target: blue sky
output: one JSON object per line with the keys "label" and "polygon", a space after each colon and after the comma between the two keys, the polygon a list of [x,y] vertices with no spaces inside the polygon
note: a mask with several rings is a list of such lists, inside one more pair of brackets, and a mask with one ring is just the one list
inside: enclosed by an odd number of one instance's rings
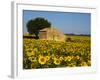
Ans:
{"label": "blue sky", "polygon": [[27,31],[26,25],[29,20],[34,19],[38,17],[41,17],[47,19],[50,23],[51,21],[52,27],[56,28],[62,32],[64,33],[68,33],[81,34],[90,34],[91,32],[91,14],[89,13],[82,13],[68,12],[59,12],[45,11],[37,11],[27,10],[23,10],[23,32],[26,33]]}

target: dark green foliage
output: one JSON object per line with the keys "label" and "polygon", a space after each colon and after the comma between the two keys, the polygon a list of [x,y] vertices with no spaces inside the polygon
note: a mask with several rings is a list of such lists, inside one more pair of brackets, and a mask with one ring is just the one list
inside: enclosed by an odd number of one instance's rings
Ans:
{"label": "dark green foliage", "polygon": [[43,18],[39,17],[34,19],[33,19],[29,21],[28,20],[27,26],[27,30],[29,33],[30,34],[35,34],[35,35],[38,40],[39,36],[38,38],[39,30],[40,30],[47,27],[51,27],[51,23],[49,22],[47,22],[49,21]]}
{"label": "dark green foliage", "polygon": [[67,39],[66,37],[66,41],[71,42],[72,40],[69,36]]}

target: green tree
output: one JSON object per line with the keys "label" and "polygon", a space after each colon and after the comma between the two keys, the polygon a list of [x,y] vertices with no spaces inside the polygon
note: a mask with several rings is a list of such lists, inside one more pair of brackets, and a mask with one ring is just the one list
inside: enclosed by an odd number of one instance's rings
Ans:
{"label": "green tree", "polygon": [[30,34],[35,34],[35,38],[38,39],[39,38],[38,33],[39,35],[39,30],[43,29],[44,28],[51,27],[51,23],[49,22],[47,21],[49,20],[39,17],[36,18],[28,21],[27,26],[27,30],[29,33]]}

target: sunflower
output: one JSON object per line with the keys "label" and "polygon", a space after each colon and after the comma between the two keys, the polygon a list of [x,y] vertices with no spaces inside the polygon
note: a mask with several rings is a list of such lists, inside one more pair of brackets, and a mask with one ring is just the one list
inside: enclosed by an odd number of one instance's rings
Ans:
{"label": "sunflower", "polygon": [[83,66],[88,66],[86,62],[83,61],[83,63],[82,61],[80,65]]}
{"label": "sunflower", "polygon": [[35,55],[34,51],[30,50],[29,52],[29,50],[25,53],[29,56],[34,56]]}
{"label": "sunflower", "polygon": [[37,57],[31,56],[28,58],[31,62],[36,62],[37,61],[36,58]]}
{"label": "sunflower", "polygon": [[47,61],[50,60],[50,56],[46,56],[46,59]]}
{"label": "sunflower", "polygon": [[72,57],[71,56],[67,56],[66,58],[65,56],[65,61],[71,61]]}
{"label": "sunflower", "polygon": [[42,56],[39,56],[39,60],[38,58],[39,63],[43,65],[44,64],[46,63],[46,57]]}
{"label": "sunflower", "polygon": [[54,58],[54,63],[55,65],[59,65],[60,63],[60,59]]}
{"label": "sunflower", "polygon": [[76,59],[80,59],[80,57],[78,56],[76,56]]}

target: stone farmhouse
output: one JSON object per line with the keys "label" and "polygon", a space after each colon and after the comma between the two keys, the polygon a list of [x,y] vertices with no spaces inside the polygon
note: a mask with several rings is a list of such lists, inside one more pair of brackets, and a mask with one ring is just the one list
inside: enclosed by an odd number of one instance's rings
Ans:
{"label": "stone farmhouse", "polygon": [[61,32],[55,28],[45,28],[39,31],[39,39],[42,40],[52,40],[65,42],[65,35]]}

